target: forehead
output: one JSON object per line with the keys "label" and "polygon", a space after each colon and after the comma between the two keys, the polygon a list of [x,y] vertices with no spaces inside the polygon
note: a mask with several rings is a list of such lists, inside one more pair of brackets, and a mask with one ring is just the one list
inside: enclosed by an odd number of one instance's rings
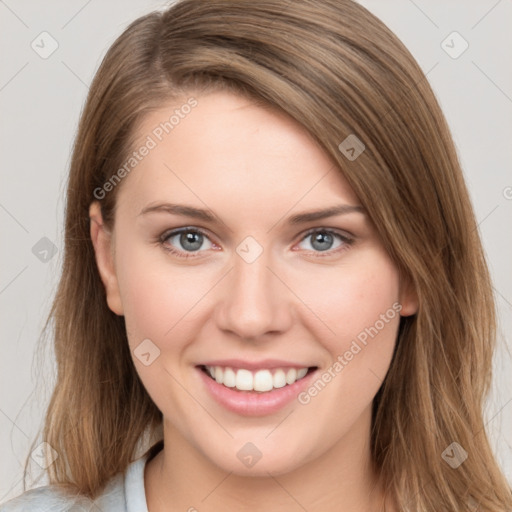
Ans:
{"label": "forehead", "polygon": [[302,126],[285,114],[255,104],[252,100],[224,91],[183,97],[148,114],[137,131],[135,151],[145,146],[149,148],[129,173],[117,200],[127,199],[130,203],[142,207],[149,201],[166,200],[186,200],[200,206],[224,208],[230,203],[246,209],[274,206],[286,212],[295,204],[306,201],[308,207],[322,207],[335,200],[357,205],[358,200],[334,162]]}

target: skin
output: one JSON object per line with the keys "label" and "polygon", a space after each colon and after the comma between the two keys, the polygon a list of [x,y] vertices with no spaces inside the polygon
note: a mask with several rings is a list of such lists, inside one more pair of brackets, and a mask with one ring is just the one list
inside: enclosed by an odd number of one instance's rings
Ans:
{"label": "skin", "polygon": [[[225,91],[194,95],[199,104],[124,179],[118,190],[114,228],[110,232],[103,224],[97,202],[90,205],[91,234],[110,309],[125,318],[131,352],[145,339],[150,339],[161,354],[147,367],[134,356],[134,364],[146,389],[163,414],[165,448],[146,465],[145,484],[149,511],[196,509],[201,512],[222,510],[281,511],[381,511],[383,495],[369,457],[371,404],[388,369],[399,325],[398,313],[306,406],[295,400],[276,413],[251,418],[228,411],[211,398],[195,366],[205,360],[233,358],[252,360],[275,358],[318,367],[320,375],[348,350],[357,335],[372,325],[398,301],[403,316],[414,314],[418,306],[413,292],[403,283],[366,213],[356,211],[298,225],[289,225],[286,219],[295,214],[341,204],[360,205],[359,200],[332,161],[301,126],[288,117]],[[181,227],[203,228],[207,235],[193,258],[180,258],[164,249],[170,246],[187,255],[178,235],[161,242],[162,234]],[[208,209],[222,221],[218,224],[165,212],[140,213],[144,208],[163,203],[177,203]],[[350,244],[334,236],[328,250],[321,251],[307,232],[312,228],[332,229],[353,239]],[[176,101],[150,114],[138,130],[141,141],[181,103]],[[248,264],[235,250],[247,236],[253,237],[264,250],[254,262]],[[262,458],[250,469],[240,462],[236,453],[249,441],[261,451]]]}

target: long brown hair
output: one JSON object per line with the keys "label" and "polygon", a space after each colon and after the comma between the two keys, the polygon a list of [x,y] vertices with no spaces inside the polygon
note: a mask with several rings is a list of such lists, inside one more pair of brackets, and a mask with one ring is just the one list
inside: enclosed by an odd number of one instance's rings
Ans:
{"label": "long brown hair", "polygon": [[[355,2],[347,0],[260,0],[181,0],[163,12],[152,13],[134,21],[109,49],[91,85],[74,146],[67,193],[63,272],[48,323],[53,325],[58,375],[42,435],[61,456],[48,468],[51,483],[68,485],[84,495],[95,496],[113,475],[124,470],[148,435],[158,428],[163,418],[142,385],[130,357],[124,321],[108,309],[90,238],[88,211],[97,191],[116,173],[132,150],[137,128],[149,111],[193,91],[225,89],[250,97],[288,114],[305,127],[337,164],[362,202],[399,270],[414,285],[419,301],[418,314],[402,319],[394,356],[388,373],[374,401],[372,425],[372,456],[386,488],[404,511],[474,510],[499,511],[512,507],[511,490],[495,462],[485,431],[481,410],[490,384],[492,355],[495,342],[495,315],[490,280],[463,176],[447,124],[425,76],[407,49],[381,21]],[[468,452],[468,458],[455,470],[441,456],[455,442]],[[338,145],[353,134],[366,146],[358,158],[349,160]],[[112,226],[116,195],[122,183],[100,200],[104,221]]]}

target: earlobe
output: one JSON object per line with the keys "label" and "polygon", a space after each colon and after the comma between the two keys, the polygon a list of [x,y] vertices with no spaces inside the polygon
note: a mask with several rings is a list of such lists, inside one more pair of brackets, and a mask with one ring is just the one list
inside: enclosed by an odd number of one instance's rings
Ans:
{"label": "earlobe", "polygon": [[112,240],[112,233],[108,231],[103,222],[99,201],[92,202],[89,209],[90,227],[90,234],[94,249],[96,261],[101,280],[105,288],[108,307],[116,314],[121,316],[124,314],[114,262]]}

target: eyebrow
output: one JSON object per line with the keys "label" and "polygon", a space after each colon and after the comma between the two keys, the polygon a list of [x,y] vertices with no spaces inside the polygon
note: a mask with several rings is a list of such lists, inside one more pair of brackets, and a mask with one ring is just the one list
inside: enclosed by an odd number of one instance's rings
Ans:
{"label": "eyebrow", "polygon": [[[219,219],[208,210],[184,205],[168,203],[163,203],[143,208],[139,215],[156,212],[160,212],[184,216],[216,224],[220,224]],[[341,204],[323,209],[319,209],[296,214],[288,218],[288,224],[295,225],[319,220],[338,215],[346,214],[355,212],[365,214],[364,206],[356,205]]]}

